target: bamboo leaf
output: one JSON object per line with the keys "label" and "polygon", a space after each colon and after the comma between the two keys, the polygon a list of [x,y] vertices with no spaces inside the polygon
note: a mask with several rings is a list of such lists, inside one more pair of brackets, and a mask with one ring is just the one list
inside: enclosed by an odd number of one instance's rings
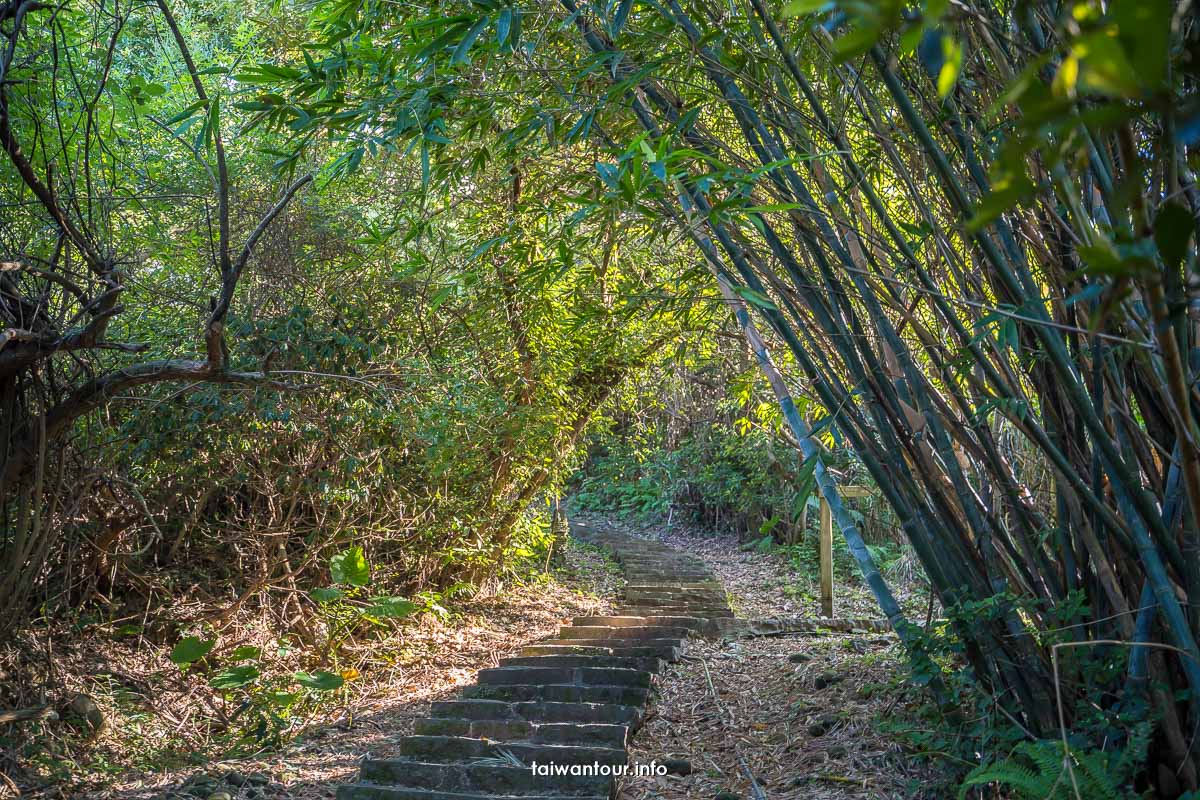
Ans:
{"label": "bamboo leaf", "polygon": [[816,13],[823,11],[829,10],[834,6],[830,0],[791,0],[783,6],[783,16],[787,18]]}
{"label": "bamboo leaf", "polygon": [[500,13],[497,18],[496,25],[496,39],[498,45],[504,45],[507,41],[511,30],[513,14],[513,9],[510,7],[505,7]]}
{"label": "bamboo leaf", "polygon": [[948,36],[943,36],[941,41],[943,58],[937,79],[937,88],[940,97],[944,99],[950,94],[957,82],[963,62],[963,52],[960,45],[952,38]]}
{"label": "bamboo leaf", "polygon": [[1154,219],[1154,239],[1165,266],[1170,270],[1178,270],[1187,256],[1188,244],[1194,233],[1196,222],[1191,212],[1178,202],[1171,201],[1163,204],[1159,209]]}
{"label": "bamboo leaf", "polygon": [[736,287],[735,292],[745,300],[751,304],[757,307],[769,310],[776,310],[776,305],[767,297],[761,293],[748,287]]}
{"label": "bamboo leaf", "polygon": [[485,16],[476,21],[467,32],[455,49],[451,59],[451,65],[462,65],[470,62],[470,52],[476,41],[490,22],[490,18]]}

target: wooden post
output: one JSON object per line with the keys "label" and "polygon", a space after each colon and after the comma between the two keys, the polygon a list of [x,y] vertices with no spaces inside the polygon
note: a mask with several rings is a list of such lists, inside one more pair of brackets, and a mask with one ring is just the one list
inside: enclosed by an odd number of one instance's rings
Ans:
{"label": "wooden post", "polygon": [[824,618],[833,618],[833,560],[832,545],[833,541],[832,518],[831,509],[826,501],[822,496],[820,504],[819,552],[820,566],[820,585],[821,613]]}
{"label": "wooden post", "polygon": [[[833,533],[832,512],[825,498],[820,497],[819,560],[821,615],[825,618],[832,618],[834,606],[833,591]],[[838,490],[843,498],[852,498],[868,496],[870,492],[869,488],[858,486],[843,486]]]}

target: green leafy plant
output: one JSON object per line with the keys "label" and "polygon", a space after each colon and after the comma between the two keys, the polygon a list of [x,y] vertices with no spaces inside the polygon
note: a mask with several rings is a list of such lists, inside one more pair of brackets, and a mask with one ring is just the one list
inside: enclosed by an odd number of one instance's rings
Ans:
{"label": "green leafy plant", "polygon": [[973,787],[998,785],[1012,792],[1014,797],[1024,800],[1074,800],[1079,797],[1101,800],[1121,800],[1135,796],[1126,784],[1129,770],[1125,752],[1112,753],[1072,750],[1065,754],[1061,742],[1051,740],[1024,741],[1015,747],[1006,758],[979,766],[964,778],[959,794],[960,800],[966,798]]}

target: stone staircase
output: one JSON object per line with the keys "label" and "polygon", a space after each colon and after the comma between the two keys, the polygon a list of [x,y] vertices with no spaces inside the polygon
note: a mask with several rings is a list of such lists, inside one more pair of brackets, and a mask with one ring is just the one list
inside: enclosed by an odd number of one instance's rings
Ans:
{"label": "stone staircase", "polygon": [[627,582],[623,606],[617,615],[577,618],[554,638],[525,647],[518,657],[502,659],[498,667],[479,671],[476,684],[466,688],[459,699],[434,703],[429,718],[418,721],[415,734],[402,739],[399,759],[365,759],[358,783],[338,787],[338,800],[597,800],[614,797],[616,778],[603,774],[536,774],[530,765],[626,765],[626,743],[639,726],[652,695],[655,675],[680,656],[690,634],[712,635],[732,616],[722,587],[698,559],[659,543],[575,524],[573,536],[608,549],[622,567]]}

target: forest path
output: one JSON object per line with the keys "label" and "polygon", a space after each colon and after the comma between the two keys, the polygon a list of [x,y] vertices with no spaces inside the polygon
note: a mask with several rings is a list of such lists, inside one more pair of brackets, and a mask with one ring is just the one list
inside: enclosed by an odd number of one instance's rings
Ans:
{"label": "forest path", "polygon": [[[622,567],[626,581],[623,602],[615,615],[577,618],[554,638],[525,647],[518,657],[500,660],[500,667],[480,671],[476,684],[466,688],[458,699],[433,704],[430,717],[418,721],[415,734],[402,739],[399,758],[365,760],[357,783],[338,788],[339,800],[482,800],[486,798],[519,798],[523,800],[597,800],[613,796],[617,782],[611,774],[594,774],[596,764],[615,768],[628,763],[628,738],[643,722],[656,676],[670,662],[677,661],[690,636],[718,634],[734,623],[724,589],[701,559],[664,544],[607,529],[576,524],[573,536],[608,550]],[[583,774],[537,774],[531,766],[587,765]]]}

